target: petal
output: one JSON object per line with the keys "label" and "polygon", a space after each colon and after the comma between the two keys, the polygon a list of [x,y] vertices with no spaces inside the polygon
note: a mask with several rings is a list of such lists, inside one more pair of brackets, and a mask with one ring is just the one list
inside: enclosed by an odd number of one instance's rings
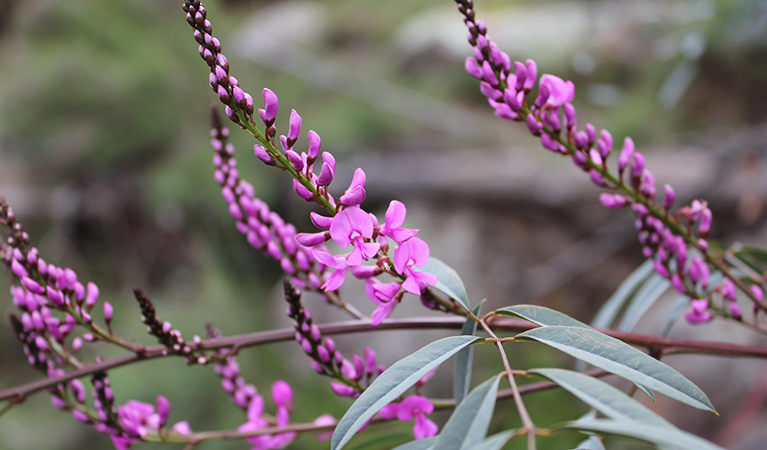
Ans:
{"label": "petal", "polygon": [[366,181],[366,176],[364,172],[361,168],[357,168],[354,173],[352,181],[350,184],[349,189],[360,187],[364,188]]}
{"label": "petal", "polygon": [[395,301],[390,303],[378,306],[371,315],[371,325],[376,326],[380,324],[384,320],[389,317],[393,310],[396,305]]}
{"label": "petal", "polygon": [[423,267],[426,263],[429,258],[430,254],[430,250],[428,244],[422,239],[414,237],[402,244],[410,246],[409,256],[413,261],[413,265],[417,267]]}
{"label": "petal", "polygon": [[355,187],[348,189],[345,194],[340,197],[339,202],[342,204],[350,206],[357,206],[361,204],[364,200],[366,196],[366,192],[364,188],[360,186],[355,186]]}
{"label": "petal", "polygon": [[330,230],[331,238],[341,247],[347,248],[351,242],[351,236],[353,229],[352,223],[349,217],[349,212],[347,208],[335,215],[330,226]]}
{"label": "petal", "polygon": [[322,289],[327,292],[328,291],[334,291],[340,288],[344,284],[347,270],[345,269],[336,269],[325,282],[322,286]]}
{"label": "petal", "polygon": [[361,248],[357,246],[353,246],[351,253],[347,255],[346,264],[351,267],[357,266],[361,265],[363,260],[363,256]]}
{"label": "petal", "polygon": [[396,228],[394,229],[390,229],[386,234],[390,237],[396,242],[400,244],[404,242],[418,234],[419,230],[418,229],[400,228]]}
{"label": "petal", "polygon": [[427,418],[422,414],[417,414],[415,424],[413,428],[414,434],[415,439],[417,440],[429,437],[435,436],[439,430],[438,426],[432,421]]}
{"label": "petal", "polygon": [[255,395],[251,400],[248,406],[247,415],[249,423],[255,423],[262,418],[263,411],[264,407],[264,403],[263,398],[259,395]]}
{"label": "petal", "polygon": [[390,403],[382,408],[379,412],[379,415],[383,418],[387,420],[391,420],[397,417],[398,413],[399,405],[398,403]]}
{"label": "petal", "polygon": [[376,242],[362,242],[358,244],[358,249],[359,247],[363,256],[363,259],[367,260],[371,258],[376,255],[380,247],[380,244]]}
{"label": "petal", "polygon": [[310,218],[312,222],[317,228],[322,229],[328,229],[332,223],[333,217],[323,216],[315,212],[310,212]]}
{"label": "petal", "polygon": [[407,278],[402,284],[402,288],[411,293],[417,295],[421,295],[421,287],[418,282],[417,278],[411,274]]}
{"label": "petal", "polygon": [[[373,222],[369,214],[358,207],[354,206],[343,209],[342,213],[346,213],[347,217],[352,229],[360,234],[363,238],[371,238],[373,233]],[[331,227],[331,234],[332,232],[332,225]]]}
{"label": "petal", "polygon": [[401,202],[397,200],[392,200],[385,214],[385,219],[384,228],[388,230],[388,229],[397,228],[401,226],[404,222],[406,217],[407,210],[405,205]]}
{"label": "petal", "polygon": [[292,409],[293,403],[293,397],[292,390],[289,384],[282,380],[277,380],[272,386],[272,396],[276,405],[280,408]]}

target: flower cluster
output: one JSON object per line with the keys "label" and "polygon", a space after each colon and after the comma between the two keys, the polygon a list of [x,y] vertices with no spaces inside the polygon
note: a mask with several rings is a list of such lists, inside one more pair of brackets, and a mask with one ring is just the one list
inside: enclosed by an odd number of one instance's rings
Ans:
{"label": "flower cluster", "polygon": [[[710,320],[711,315],[706,312],[709,306],[709,269],[706,263],[708,244],[705,239],[711,227],[712,215],[705,202],[697,200],[671,213],[676,194],[671,186],[665,184],[663,203],[656,201],[656,185],[653,174],[646,168],[644,156],[636,150],[632,138],[625,138],[617,159],[617,177],[607,165],[614,148],[613,136],[606,130],[599,131],[590,123],[578,130],[575,106],[570,103],[574,97],[575,88],[573,83],[549,74],[538,75],[537,64],[532,60],[512,62],[509,56],[487,37],[487,26],[475,17],[473,0],[456,0],[468,30],[467,38],[473,49],[473,56],[466,58],[465,67],[469,74],[480,80],[480,89],[498,116],[507,120],[524,122],[530,133],[539,138],[544,148],[571,158],[574,164],[587,173],[594,184],[611,191],[600,194],[600,202],[612,210],[631,206],[636,216],[636,226],[645,257],[652,260],[657,273],[670,281],[673,287],[693,301],[691,310],[686,317],[692,324]],[[714,290],[722,292],[729,307],[729,315],[736,318],[740,316],[734,301],[724,294],[725,286],[721,285]],[[537,97],[528,96],[537,83],[538,89]]]}
{"label": "flower cluster", "polygon": [[[318,327],[312,323],[311,314],[301,304],[300,293],[287,282],[285,282],[285,298],[289,305],[287,311],[288,316],[293,319],[296,332],[296,340],[311,359],[311,364],[316,372],[337,379],[331,385],[332,390],[339,396],[357,398],[376,377],[385,371],[385,367],[377,364],[375,350],[365,347],[364,357],[354,354],[351,362],[343,356],[331,338],[323,336]],[[414,395],[403,399],[400,403],[392,402],[381,410],[380,417],[387,420],[398,419],[402,421],[409,421],[415,418],[414,435],[417,440],[435,435],[438,431],[437,425],[424,416],[434,411],[433,404],[426,398]],[[425,375],[418,383],[417,387],[422,386],[434,372]]]}
{"label": "flower cluster", "polygon": [[194,30],[194,37],[199,45],[198,50],[201,57],[210,68],[209,82],[212,89],[218,96],[220,100],[226,107],[226,113],[229,118],[236,123],[240,123],[240,119],[237,115],[236,108],[243,112],[248,116],[252,116],[254,109],[252,97],[241,89],[237,79],[229,75],[229,64],[227,59],[221,51],[221,46],[219,40],[213,36],[211,24],[207,19],[207,11],[199,0],[186,0],[183,6],[187,21]]}
{"label": "flower cluster", "polygon": [[[295,236],[295,228],[270,212],[264,203],[255,198],[252,186],[240,179],[232,149],[226,142],[227,133],[215,118],[212,143],[215,150],[216,180],[240,231],[247,236],[251,244],[279,262],[286,273],[291,275],[296,286],[330,292],[338,290],[345,282],[347,271],[365,281],[370,299],[378,306],[372,318],[377,324],[387,317],[406,291],[419,295],[429,286],[437,281],[433,275],[414,270],[425,265],[429,257],[429,246],[417,236],[418,230],[402,228],[406,213],[404,204],[394,200],[387,211],[385,223],[381,226],[375,216],[360,207],[366,196],[364,171],[358,168],[348,189],[336,200],[328,190],[335,176],[336,162],[332,153],[321,150],[321,137],[313,130],[307,131],[307,150],[299,152],[295,147],[301,134],[302,119],[295,109],[291,111],[287,133],[277,137],[276,119],[280,101],[274,92],[266,88],[262,92],[264,107],[257,110],[264,127],[263,133],[255,127],[253,98],[241,89],[236,79],[230,75],[228,61],[221,52],[220,42],[213,35],[204,6],[197,0],[186,0],[183,7],[198,43],[200,54],[210,68],[210,84],[226,107],[226,114],[260,142],[254,146],[255,156],[263,162],[289,172],[293,177],[293,188],[298,196],[321,205],[331,216],[311,213],[312,222],[324,232],[312,234],[302,233]],[[344,255],[333,255],[321,245],[330,240],[344,248],[351,248],[351,252]],[[400,280],[387,283],[372,278],[386,271]],[[388,256],[389,238],[397,245],[392,258]],[[376,265],[363,265],[372,259],[377,259]],[[308,252],[300,246],[320,248]],[[325,273],[326,268],[335,269],[329,274]]]}
{"label": "flower cluster", "polygon": [[[248,421],[238,428],[238,432],[248,432],[260,430],[273,424],[280,427],[288,426],[290,422],[290,413],[293,407],[293,393],[287,382],[279,380],[272,385],[272,397],[277,408],[273,422],[263,417],[264,405],[263,397],[257,394],[252,397],[248,404],[247,411]],[[298,436],[294,431],[272,435],[259,435],[246,438],[249,443],[253,445],[252,450],[282,449],[291,443]]]}
{"label": "flower cluster", "polygon": [[248,243],[268,257],[278,261],[283,271],[290,276],[293,284],[303,289],[309,289],[320,291],[325,275],[325,266],[315,263],[310,251],[296,241],[296,230],[293,225],[284,221],[280,215],[270,210],[267,204],[257,197],[251,184],[240,178],[234,154],[234,147],[226,141],[230,131],[222,125],[214,108],[212,116],[211,144],[215,151],[213,162],[216,169],[214,176],[216,181],[221,187],[222,196],[229,206],[229,212],[236,221],[237,230],[247,237]]}
{"label": "flower cluster", "polygon": [[[106,330],[95,324],[92,314],[99,300],[99,288],[93,283],[82,284],[73,270],[45,262],[36,248],[32,247],[28,236],[5,201],[0,201],[0,225],[8,230],[10,235],[5,242],[0,243],[0,255],[18,284],[11,287],[14,304],[21,312],[20,318],[11,313],[11,321],[15,333],[24,346],[29,364],[41,370],[49,377],[63,376],[67,369],[83,366],[78,357],[84,342],[103,340],[137,352],[142,348],[128,343],[113,335],[110,326],[114,310],[109,302],[103,301],[102,306]],[[104,371],[91,375],[93,409],[87,406],[87,389],[81,380],[75,379],[57,385],[49,389],[54,407],[71,412],[78,421],[94,425],[98,431],[110,435],[117,449],[128,449],[131,444],[164,427],[170,408],[168,400],[161,396],[157,398],[157,414],[152,405],[132,400],[115,408],[113,391]],[[149,331],[167,345],[170,352],[194,356],[177,331],[172,329],[169,323],[160,323],[156,318],[150,301],[137,293]],[[173,426],[168,432],[178,434],[190,434],[191,430],[185,421]]]}
{"label": "flower cluster", "polygon": [[362,383],[364,379],[365,386],[370,384],[374,378],[384,371],[385,367],[377,365],[375,352],[369,348],[365,349],[364,358],[353,354],[353,362],[346,359],[336,347],[335,343],[331,338],[323,336],[319,328],[313,322],[311,314],[302,305],[300,292],[287,281],[284,282],[285,299],[288,303],[287,314],[293,321],[296,332],[295,337],[297,342],[311,359],[311,366],[317,373],[335,378],[338,382],[332,382],[331,387],[336,394],[347,397],[356,398],[364,389]]}
{"label": "flower cluster", "polygon": [[[158,396],[156,400],[156,412],[154,405],[136,400],[130,400],[118,407],[117,416],[122,431],[110,433],[114,445],[117,450],[126,450],[134,443],[152,434],[157,434],[166,424],[170,410],[170,402],[164,396]],[[192,431],[187,422],[183,421],[175,424],[169,429],[172,433],[183,435],[189,435]]]}
{"label": "flower cluster", "polygon": [[188,364],[207,364],[208,360],[208,356],[199,347],[201,341],[201,337],[194,335],[192,343],[188,343],[183,337],[180,331],[174,328],[170,322],[166,321],[162,321],[157,317],[155,308],[150,299],[146,296],[142,290],[135,288],[134,295],[139,305],[141,312],[141,320],[147,327],[147,332],[156,337],[160,344],[164,345],[163,354],[175,354],[184,356]]}

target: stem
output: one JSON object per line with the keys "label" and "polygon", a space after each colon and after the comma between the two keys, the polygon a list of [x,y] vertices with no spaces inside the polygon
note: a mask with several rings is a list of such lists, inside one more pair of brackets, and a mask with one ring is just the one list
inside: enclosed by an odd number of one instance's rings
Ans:
{"label": "stem", "polygon": [[[724,356],[767,358],[767,346],[742,345],[720,342],[677,339],[600,329],[599,331],[630,344],[654,350],[672,349],[676,352],[699,353]],[[10,399],[12,404],[21,402],[30,394],[73,379],[140,361],[178,355],[170,354],[163,354],[164,346],[145,347],[141,353],[134,353],[96,363],[88,364],[57,377],[42,379],[0,391],[0,401]],[[352,321],[333,323],[319,326],[322,334],[337,335],[365,332],[397,330],[450,329],[461,329],[466,319],[458,317],[389,319],[376,326],[371,325],[369,321]],[[201,342],[199,349],[214,349],[227,348],[238,349],[293,340],[295,332],[294,328],[286,328],[227,337],[208,339]],[[492,324],[494,328],[515,331],[525,331],[538,327],[521,319],[493,317]],[[510,339],[503,338],[498,341],[505,342]]]}
{"label": "stem", "polygon": [[478,321],[483,328],[494,341],[500,353],[514,400],[525,430],[527,431],[528,439],[528,450],[535,450],[536,446],[535,435],[536,428],[523,401],[514,377],[513,371],[511,367],[502,342],[495,334],[485,320]]}

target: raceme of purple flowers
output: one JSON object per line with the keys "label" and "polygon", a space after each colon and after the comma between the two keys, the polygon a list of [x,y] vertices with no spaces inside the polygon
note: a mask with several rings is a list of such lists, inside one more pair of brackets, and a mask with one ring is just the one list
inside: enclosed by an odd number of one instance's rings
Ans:
{"label": "raceme of purple flowers", "polygon": [[[302,119],[294,110],[291,116],[288,136],[280,136],[284,153],[298,176],[314,187],[315,191],[333,207],[334,216],[325,216],[314,212],[310,213],[311,222],[322,231],[317,233],[295,233],[295,226],[286,223],[255,196],[252,186],[240,178],[233,155],[233,147],[225,142],[228,131],[219,124],[214,127],[212,144],[216,152],[214,159],[216,181],[222,186],[222,194],[229,205],[229,211],[237,222],[238,230],[247,236],[249,243],[280,263],[284,271],[292,277],[291,281],[299,288],[320,289],[325,292],[336,291],[345,283],[348,273],[365,281],[366,292],[377,307],[372,315],[373,323],[378,324],[389,316],[406,291],[420,296],[425,287],[436,282],[436,276],[415,269],[425,265],[430,255],[429,244],[416,236],[419,230],[402,227],[407,213],[405,205],[397,200],[390,202],[382,225],[373,214],[360,207],[366,196],[365,188],[366,176],[361,168],[356,169],[350,185],[337,201],[327,190],[335,175],[335,158],[328,152],[322,152],[322,168],[319,174],[314,173],[314,165],[320,154],[320,137],[312,130],[307,134],[308,152],[297,153],[293,147],[299,138]],[[278,108],[278,97],[270,90],[264,89],[265,106],[261,115],[270,128],[275,126],[273,116]],[[315,195],[294,178],[294,191],[302,198],[310,201]],[[258,143],[254,148],[257,157],[267,163],[274,163],[274,158]],[[330,241],[350,252],[342,254],[332,254],[324,244]],[[386,283],[374,277],[386,272],[399,279]],[[393,255],[388,256],[393,247]]]}
{"label": "raceme of purple flowers", "polygon": [[[544,74],[539,77],[536,61],[515,62],[487,37],[487,26],[480,20],[476,20],[472,0],[456,0],[468,30],[467,37],[474,55],[466,58],[465,67],[468,73],[480,81],[480,89],[499,117],[507,120],[524,122],[531,134],[538,137],[544,148],[571,158],[574,164],[587,173],[594,184],[611,191],[600,194],[600,201],[605,207],[613,209],[631,207],[636,216],[636,226],[645,257],[652,260],[657,273],[670,281],[674,288],[691,299],[691,309],[685,317],[692,323],[703,323],[713,318],[709,311],[709,271],[704,255],[708,248],[706,237],[710,230],[713,215],[705,203],[697,200],[671,213],[676,194],[671,186],[664,185],[664,200],[660,205],[656,199],[656,187],[653,175],[646,167],[644,156],[636,150],[632,138],[625,138],[617,160],[617,177],[611,173],[607,163],[614,150],[613,136],[606,130],[597,131],[593,124],[586,124],[582,130],[577,129],[576,109],[570,102],[574,99],[575,87],[571,81],[565,81],[554,75]],[[739,319],[741,314],[725,280],[713,290],[722,293],[727,306],[727,315]],[[755,298],[763,298],[761,287],[751,286]],[[528,97],[537,82],[538,95]],[[699,238],[695,238],[693,231],[696,226]]]}
{"label": "raceme of purple flowers", "polygon": [[[380,226],[377,218],[360,207],[366,196],[366,175],[360,167],[355,171],[351,184],[339,198],[335,199],[327,190],[335,177],[336,165],[335,157],[329,152],[321,150],[321,137],[312,129],[306,134],[307,150],[299,152],[294,148],[301,135],[302,118],[294,109],[290,113],[287,133],[277,137],[276,119],[280,100],[272,90],[265,88],[262,92],[264,107],[258,109],[258,115],[265,128],[264,134],[254,133],[261,143],[254,145],[254,155],[263,162],[289,171],[293,177],[293,189],[300,198],[320,204],[331,216],[311,213],[312,222],[324,232],[295,234],[295,228],[268,210],[267,206],[255,197],[252,185],[240,179],[232,147],[225,142],[228,132],[214,117],[213,137],[215,177],[229,206],[230,213],[237,221],[238,230],[247,236],[249,243],[280,263],[283,270],[292,277],[292,283],[301,288],[320,289],[326,292],[338,290],[344,283],[348,273],[365,280],[367,293],[377,307],[373,315],[375,325],[387,318],[406,291],[420,296],[427,286],[436,283],[436,276],[415,270],[425,265],[429,257],[429,245],[416,236],[418,230],[403,228],[406,212],[405,204],[393,200],[387,211],[384,224]],[[225,105],[227,117],[252,132],[254,109],[252,96],[243,91],[236,79],[230,75],[228,61],[221,51],[221,44],[212,34],[212,28],[203,5],[198,0],[186,0],[184,8],[201,56],[210,68],[210,85]],[[351,252],[341,255],[334,255],[323,245],[330,240]],[[385,283],[373,278],[386,271],[399,280]],[[389,256],[389,237],[396,245],[393,255]],[[249,124],[241,123],[244,116]],[[375,259],[376,265],[366,264]]]}

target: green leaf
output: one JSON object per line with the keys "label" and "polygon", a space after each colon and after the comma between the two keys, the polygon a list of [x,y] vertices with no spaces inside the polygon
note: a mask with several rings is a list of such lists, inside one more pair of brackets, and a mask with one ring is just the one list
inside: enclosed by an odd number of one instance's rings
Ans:
{"label": "green leaf", "polygon": [[549,308],[535,305],[515,305],[496,310],[495,314],[517,317],[524,319],[541,326],[559,326],[582,327],[587,327],[589,326],[565,314]]}
{"label": "green leaf", "polygon": [[516,335],[515,340],[531,340],[540,342],[553,347],[595,366],[613,373],[684,403],[697,408],[716,412],[706,395],[699,388],[678,372],[670,367],[621,341],[589,328],[560,326],[549,326],[530,330]]}
{"label": "green leaf", "polygon": [[466,399],[458,406],[450,417],[439,435],[439,439],[435,447],[441,450],[458,450],[465,449],[485,438],[493,415],[500,376],[494,376],[472,390]]}
{"label": "green leaf", "polygon": [[569,422],[563,427],[574,429],[629,437],[664,447],[697,450],[724,450],[720,447],[695,435],[676,428],[651,424],[640,425],[635,422],[598,419],[594,420]]}
{"label": "green leaf", "polygon": [[455,270],[440,260],[430,256],[423,268],[419,269],[420,271],[433,274],[437,277],[437,281],[435,287],[454,299],[467,311],[471,310],[468,294],[460,277]]}
{"label": "green leaf", "polygon": [[502,432],[489,437],[485,439],[473,446],[467,450],[500,450],[515,434],[515,430],[507,430],[509,431]]}
{"label": "green leaf", "polygon": [[543,369],[532,369],[527,372],[542,375],[560,386],[584,402],[612,419],[654,424],[660,426],[673,426],[663,418],[641,404],[618,389],[596,378],[578,372],[562,369],[547,368]]}
{"label": "green leaf", "polygon": [[668,312],[660,333],[661,336],[667,336],[675,322],[679,320],[690,306],[690,301],[689,297],[683,294],[676,297],[669,308]]}
{"label": "green leaf", "polygon": [[652,400],[653,404],[657,405],[657,401],[655,396],[653,392],[648,388],[640,384],[633,384],[637,387],[636,388],[645,394]]}
{"label": "green leaf", "polygon": [[660,297],[670,286],[670,282],[664,279],[658,274],[652,276],[640,289],[635,296],[623,316],[618,326],[618,330],[623,331],[629,331],[633,329],[641,318],[647,311]]}
{"label": "green leaf", "polygon": [[434,446],[438,439],[437,435],[432,437],[426,438],[418,440],[411,441],[401,445],[392,450],[429,450],[435,448]]}
{"label": "green leaf", "polygon": [[602,441],[602,440],[595,436],[590,436],[589,438],[583,441],[576,446],[573,450],[606,450]]}
{"label": "green leaf", "polygon": [[[473,347],[464,348],[457,354],[454,375],[454,396],[457,407],[465,397],[469,389],[471,378],[473,355]],[[469,316],[463,326],[461,334],[469,336],[475,335],[478,323]],[[476,306],[472,312],[477,317],[480,313],[481,308],[485,301],[484,299],[480,304]]]}
{"label": "green leaf", "polygon": [[618,288],[604,304],[599,310],[592,321],[591,326],[595,328],[609,328],[617,317],[625,304],[633,298],[635,294],[642,285],[654,271],[652,261],[646,260],[624,280]]}
{"label": "green leaf", "polygon": [[339,422],[333,434],[331,445],[332,450],[341,449],[369,419],[382,408],[396,399],[419,380],[424,375],[462,349],[481,339],[473,336],[451,336],[431,343],[395,363],[373,381],[369,387],[354,402]]}

